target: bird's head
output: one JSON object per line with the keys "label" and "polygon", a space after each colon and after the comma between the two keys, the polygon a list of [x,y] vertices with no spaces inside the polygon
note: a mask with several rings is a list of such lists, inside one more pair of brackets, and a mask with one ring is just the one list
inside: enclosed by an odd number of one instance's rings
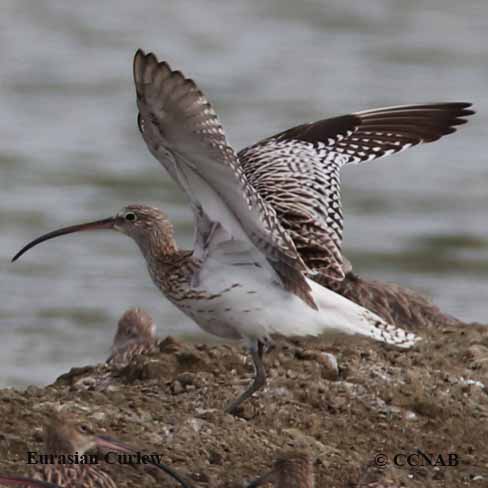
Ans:
{"label": "bird's head", "polygon": [[[88,424],[73,414],[57,412],[50,412],[49,419],[45,424],[44,430],[45,438],[45,447],[49,454],[63,455],[76,454],[81,455],[92,449],[96,448],[100,451],[107,453],[109,452],[114,453],[137,454],[141,450],[132,447],[118,440],[106,435],[96,435]],[[149,465],[168,474],[180,483],[183,488],[194,488],[181,475],[165,464],[154,461]],[[2,477],[0,474],[0,483],[4,483],[8,486],[19,486],[18,481],[23,479],[14,477]],[[37,486],[39,485],[26,483],[20,486]]]}
{"label": "bird's head", "polygon": [[167,217],[163,212],[156,208],[143,205],[134,204],[125,207],[118,212],[113,218],[113,223],[112,228],[125,234],[137,241],[146,239],[153,233],[168,235],[172,236],[173,232],[172,226]]}
{"label": "bird's head", "polygon": [[72,416],[70,417],[64,414],[55,413],[50,416],[44,427],[44,437],[46,450],[50,454],[72,454],[76,452],[82,454],[92,449],[97,445],[96,438],[91,428],[87,423]]}
{"label": "bird's head", "polygon": [[140,342],[153,339],[155,336],[156,326],[151,316],[144,310],[140,308],[131,308],[125,312],[119,320],[116,334],[113,343],[113,349],[117,350],[121,349],[131,342]]}
{"label": "bird's head", "polygon": [[19,258],[26,252],[38,244],[56,237],[77,232],[110,229],[118,231],[127,235],[136,241],[144,254],[153,252],[162,254],[174,252],[176,248],[173,237],[173,227],[165,214],[158,209],[152,207],[135,204],[124,207],[115,216],[87,223],[66,227],[50,232],[39,237],[30,242],[25,246],[13,257],[12,261],[16,261]]}

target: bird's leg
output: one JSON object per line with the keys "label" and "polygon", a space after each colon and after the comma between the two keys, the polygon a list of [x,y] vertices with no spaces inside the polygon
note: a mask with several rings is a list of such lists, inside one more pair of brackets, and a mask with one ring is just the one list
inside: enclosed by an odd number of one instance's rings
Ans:
{"label": "bird's leg", "polygon": [[247,390],[246,390],[225,409],[227,413],[235,414],[238,410],[241,404],[249,398],[255,392],[262,388],[266,385],[266,373],[263,361],[264,350],[265,346],[263,342],[257,340],[251,345],[250,350],[251,356],[253,360],[255,371],[254,380]]}

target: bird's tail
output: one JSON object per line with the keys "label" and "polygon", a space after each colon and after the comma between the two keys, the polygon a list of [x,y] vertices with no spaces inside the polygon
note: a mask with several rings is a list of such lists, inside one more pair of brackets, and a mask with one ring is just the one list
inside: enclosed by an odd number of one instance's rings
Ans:
{"label": "bird's tail", "polygon": [[366,308],[381,316],[386,322],[402,327],[405,323],[413,330],[423,329],[443,325],[458,325],[462,323],[459,319],[444,313],[426,297],[419,292],[391,283],[370,280],[360,277],[349,271],[343,281],[331,280],[318,273],[312,277],[314,281],[330,289],[361,306]]}
{"label": "bird's tail", "polygon": [[314,282],[311,282],[314,297],[321,311],[327,319],[324,323],[323,332],[327,330],[336,330],[343,333],[367,336],[379,341],[394,345],[398,347],[407,348],[411,347],[420,339],[416,335],[401,328],[390,324],[374,313],[325,287],[321,286]]}

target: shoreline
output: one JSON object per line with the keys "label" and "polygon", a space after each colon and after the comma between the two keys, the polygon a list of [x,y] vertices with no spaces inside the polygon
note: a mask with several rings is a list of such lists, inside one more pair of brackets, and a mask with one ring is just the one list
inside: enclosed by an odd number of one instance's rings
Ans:
{"label": "shoreline", "polygon": [[[197,486],[220,487],[237,487],[267,471],[281,451],[303,449],[313,455],[317,486],[364,487],[376,480],[392,487],[464,486],[472,479],[488,480],[488,455],[485,448],[488,435],[488,328],[482,324],[448,325],[415,329],[424,339],[412,350],[402,350],[363,338],[347,336],[297,339],[277,338],[265,359],[269,380],[268,386],[244,405],[239,418],[223,413],[224,406],[241,392],[251,379],[251,365],[246,363],[243,349],[235,345],[188,344],[168,337],[162,342],[160,352],[139,357],[124,369],[112,370],[105,365],[87,366],[73,369],[46,387],[32,386],[23,391],[10,388],[0,390],[0,414],[3,420],[0,435],[0,473],[27,475],[26,452],[42,452],[42,423],[52,409],[63,409],[84,416],[96,429],[129,443],[143,453],[159,453],[163,462],[170,465]],[[176,486],[166,479],[157,482],[139,466],[110,465],[102,462],[101,466],[115,478],[119,486]],[[416,466],[406,460],[418,449],[432,460]],[[448,464],[453,454],[459,462],[456,466]],[[377,461],[379,455],[384,455],[384,465]],[[338,362],[336,371],[331,356]]]}

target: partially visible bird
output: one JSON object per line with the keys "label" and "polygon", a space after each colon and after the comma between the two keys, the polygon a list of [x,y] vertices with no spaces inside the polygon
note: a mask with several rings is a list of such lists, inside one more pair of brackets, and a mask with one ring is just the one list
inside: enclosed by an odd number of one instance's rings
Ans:
{"label": "partially visible bird", "polygon": [[150,315],[144,310],[140,308],[131,308],[123,314],[118,323],[117,331],[114,338],[110,356],[107,360],[107,363],[116,367],[122,367],[127,365],[136,357],[142,354],[157,352],[159,348],[160,339],[155,336],[156,325]]}
{"label": "partially visible bird", "polygon": [[276,459],[271,470],[267,473],[247,485],[247,488],[255,488],[267,483],[272,483],[275,488],[314,488],[315,482],[313,463],[312,457],[308,453],[301,451],[294,451],[283,454]]}
{"label": "partially visible bird", "polygon": [[[52,413],[44,425],[44,452],[35,454],[35,461],[30,478],[11,476],[0,476],[0,485],[11,486],[28,487],[59,485],[64,488],[116,488],[116,483],[110,476],[99,468],[98,458],[87,453],[93,449],[107,450],[115,452],[134,453],[135,449],[107,436],[97,436],[87,424],[76,417],[61,413]],[[192,488],[174,470],[163,464],[154,463],[154,467],[167,473],[179,482],[185,488]],[[47,462],[43,462],[41,455],[46,458]],[[47,482],[47,485],[39,484],[39,482]]]}
{"label": "partially visible bird", "polygon": [[[75,455],[82,456],[99,445],[100,441],[87,423],[65,414],[58,413],[51,415],[44,425],[44,453],[53,456],[55,460],[62,456],[66,457]],[[53,483],[66,487],[84,485],[91,488],[116,488],[116,484],[112,478],[95,464],[86,463],[75,463],[52,462],[45,464],[35,464],[33,469],[32,478]]]}
{"label": "partially visible bird", "polygon": [[402,347],[410,347],[417,341],[416,336],[390,324],[377,315],[314,281],[317,276],[334,281],[343,281],[346,269],[340,248],[342,236],[342,218],[339,189],[339,171],[343,164],[366,161],[397,152],[416,144],[433,141],[454,131],[454,127],[465,122],[462,117],[471,114],[467,103],[448,103],[378,109],[301,125],[264,140],[236,154],[227,143],[222,126],[213,108],[195,83],[156,58],[139,50],[134,57],[134,75],[139,113],[138,126],[148,147],[187,196],[194,214],[195,238],[193,251],[178,250],[174,239],[172,226],[163,212],[147,206],[130,205],[108,219],[61,229],[42,236],[25,246],[13,260],[38,243],[60,235],[84,230],[115,229],[133,238],[144,255],[151,278],[168,299],[206,331],[226,339],[244,339],[248,344],[256,371],[253,384],[226,409],[233,414],[242,403],[267,382],[262,358],[267,341],[274,333],[291,336],[315,335],[332,330],[365,336]]}

